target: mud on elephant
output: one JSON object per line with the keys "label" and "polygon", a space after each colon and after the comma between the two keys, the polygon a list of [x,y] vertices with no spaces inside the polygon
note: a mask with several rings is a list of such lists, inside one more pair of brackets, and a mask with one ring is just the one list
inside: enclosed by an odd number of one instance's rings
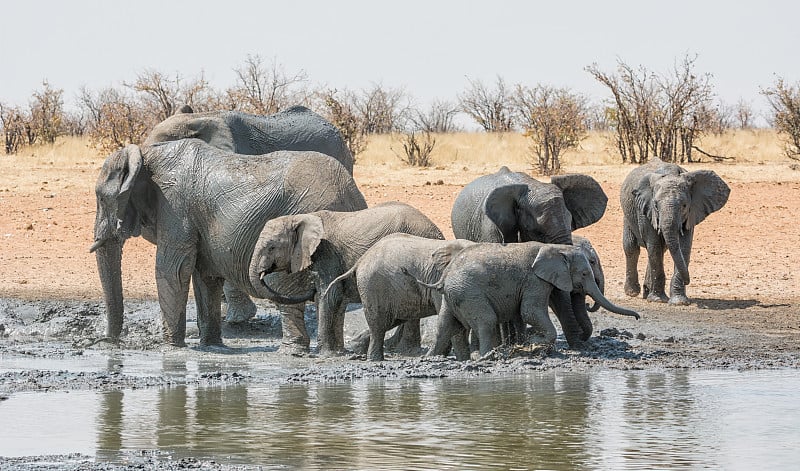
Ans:
{"label": "mud on elephant", "polygon": [[447,354],[451,337],[468,328],[478,336],[480,356],[484,355],[497,346],[497,323],[510,323],[519,324],[520,320],[532,326],[537,333],[536,342],[551,346],[555,343],[557,333],[548,313],[548,304],[554,289],[569,293],[574,291],[592,297],[599,305],[612,312],[640,318],[636,312],[612,304],[600,291],[588,260],[578,246],[528,242],[515,244],[480,243],[464,249],[457,254],[446,268],[441,279],[434,284],[420,283],[424,286],[436,289],[443,294],[436,344],[430,352],[431,356]]}
{"label": "mud on elephant", "polygon": [[[260,234],[251,259],[249,273],[252,286],[256,287],[259,296],[281,303],[294,303],[313,299],[316,295],[326,292],[318,301],[318,344],[320,353],[328,354],[344,351],[344,316],[347,303],[360,303],[361,299],[354,283],[346,282],[331,286],[332,281],[350,269],[368,249],[390,234],[403,233],[430,239],[444,239],[442,233],[434,223],[418,210],[404,203],[390,202],[355,212],[319,211],[314,213],[280,217],[267,222]],[[265,275],[285,273],[296,274],[304,272],[312,273],[314,282],[310,290],[300,296],[288,297],[272,287]],[[415,327],[417,338],[419,327],[418,323]]]}
{"label": "mud on elephant", "polygon": [[[664,162],[656,158],[630,172],[621,185],[620,199],[623,212],[623,247],[626,259],[625,293],[630,296],[637,296],[641,289],[638,277],[638,260],[641,247],[647,250],[648,258],[643,294],[648,301],[675,304],[688,304],[685,287],[690,281],[689,264],[695,226],[701,222],[710,214],[722,208],[726,203],[731,189],[715,172],[708,170],[687,171],[678,165]],[[665,292],[664,253],[668,250],[674,263],[674,272],[671,282],[669,300]]]}
{"label": "mud on elephant", "polygon": [[[190,278],[193,282],[202,344],[221,344],[220,307],[223,279],[248,295],[258,295],[258,288],[250,285],[249,264],[255,243],[266,221],[285,214],[305,213],[323,209],[350,211],[366,208],[366,203],[350,174],[337,160],[317,152],[281,151],[254,158],[219,150],[195,138],[141,147],[130,145],[107,157],[96,183],[97,209],[92,249],[96,256],[107,307],[108,322],[107,335],[114,340],[120,337],[123,325],[123,302],[121,272],[122,247],[127,238],[140,235],[157,246],[155,272],[165,340],[174,345],[185,345],[186,307]],[[284,328],[298,321],[288,322],[284,315]]]}

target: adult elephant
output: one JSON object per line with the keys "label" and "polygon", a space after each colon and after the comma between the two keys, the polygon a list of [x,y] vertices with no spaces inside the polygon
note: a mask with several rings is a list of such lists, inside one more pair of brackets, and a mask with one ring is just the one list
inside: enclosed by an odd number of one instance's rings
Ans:
{"label": "adult elephant", "polygon": [[[622,183],[620,199],[624,217],[623,236],[623,247],[626,258],[626,276],[624,290],[628,296],[637,296],[641,290],[637,269],[640,247],[644,247],[649,254],[643,294],[648,301],[684,305],[690,303],[684,288],[691,282],[688,267],[690,259],[694,228],[711,213],[719,210],[726,204],[731,189],[715,172],[708,170],[687,171],[678,165],[664,162],[657,158],[631,171]],[[663,256],[667,249],[674,263],[674,272],[671,282],[669,299],[666,295]]]}
{"label": "adult elephant", "polygon": [[[521,172],[513,172],[503,165],[498,172],[480,177],[470,183],[459,193],[452,208],[451,221],[455,237],[478,242],[503,242],[507,243],[533,241],[558,244],[573,244],[572,231],[597,222],[604,214],[608,199],[600,184],[590,176],[578,174],[560,175],[553,176],[550,183],[541,182]],[[585,303],[585,296],[580,293],[560,293],[556,291],[551,298],[551,305],[561,324],[568,343],[572,346],[578,347],[591,336],[592,326]]]}
{"label": "adult elephant", "polygon": [[[145,140],[144,145],[187,138],[198,138],[217,148],[244,155],[262,155],[281,150],[317,151],[337,159],[352,176],[353,158],[339,130],[323,117],[303,106],[295,106],[271,115],[254,115],[236,111],[217,111],[194,113],[191,107],[185,105],[179,112],[156,125]],[[230,322],[243,322],[255,315],[257,308],[247,295],[225,283],[225,298],[227,302],[226,320]]]}
{"label": "adult elephant", "polygon": [[144,145],[150,145],[161,142],[192,138],[200,139],[217,148],[239,154],[252,155],[262,155],[281,150],[315,151],[331,156],[340,162],[352,176],[353,169],[353,158],[340,132],[334,125],[318,114],[303,106],[295,106],[271,115],[263,116],[234,111],[217,111],[194,113],[190,107],[185,107],[179,112],[156,125],[145,140]]}
{"label": "adult elephant", "polygon": [[[186,310],[189,282],[192,278],[197,306],[201,345],[221,344],[220,307],[223,279],[248,295],[255,296],[258,292],[250,283],[248,270],[253,248],[266,221],[281,215],[305,213],[322,209],[352,211],[366,208],[366,203],[350,174],[339,162],[324,154],[310,151],[281,151],[254,158],[220,150],[196,139],[187,139],[140,148],[132,144],[106,158],[96,184],[97,210],[92,251],[96,251],[98,268],[107,306],[108,323],[107,336],[118,340],[122,329],[123,303],[121,273],[121,254],[124,241],[129,237],[140,235],[157,246],[156,261],[156,277],[165,341],[174,345],[185,346]],[[301,310],[298,318],[283,318],[284,343],[305,333]]]}

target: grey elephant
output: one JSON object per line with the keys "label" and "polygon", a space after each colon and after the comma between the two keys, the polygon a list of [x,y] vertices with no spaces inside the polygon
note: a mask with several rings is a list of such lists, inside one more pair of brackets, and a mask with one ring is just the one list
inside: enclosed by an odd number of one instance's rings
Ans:
{"label": "grey elephant", "polygon": [[[118,339],[122,331],[123,305],[121,270],[122,247],[127,238],[140,235],[157,246],[155,272],[165,341],[174,345],[185,346],[186,308],[190,278],[194,285],[201,345],[221,344],[220,307],[223,279],[249,295],[258,295],[257,287],[250,286],[249,263],[257,239],[266,221],[285,214],[310,212],[322,209],[352,211],[366,208],[366,202],[349,173],[337,160],[318,152],[281,151],[254,158],[219,150],[195,138],[141,147],[130,145],[109,156],[104,163],[96,184],[97,208],[92,251],[96,251],[97,264],[107,307],[109,338]],[[293,338],[291,329],[303,320],[299,310],[299,318],[283,319],[285,337]]]}
{"label": "grey elephant", "polygon": [[[350,269],[368,249],[390,233],[405,233],[431,239],[445,239],[438,227],[420,211],[404,203],[390,202],[354,212],[319,211],[314,213],[280,217],[267,222],[260,234],[253,250],[249,270],[251,285],[256,287],[259,295],[280,303],[294,303],[313,299],[317,293],[328,292],[318,303],[318,346],[321,354],[337,353],[344,350],[344,314],[347,303],[361,303],[358,291],[353,283],[344,283],[328,289],[332,281]],[[269,285],[263,276],[275,273],[286,272],[294,274],[306,271],[313,273],[314,285],[301,296],[288,297]]]}
{"label": "grey elephant", "polygon": [[[271,115],[263,116],[234,111],[215,111],[194,113],[191,107],[185,105],[179,112],[156,125],[145,140],[144,145],[190,138],[200,139],[219,149],[247,155],[262,155],[281,150],[317,151],[337,159],[352,176],[354,160],[339,130],[323,117],[303,106],[295,106]],[[255,315],[257,308],[247,295],[225,283],[224,290],[227,303],[226,320],[230,322],[243,322]]]}
{"label": "grey elephant", "polygon": [[434,347],[428,354],[441,355],[448,353],[451,337],[468,328],[477,333],[480,356],[484,355],[497,346],[497,327],[499,323],[516,323],[518,318],[533,326],[538,333],[537,342],[551,347],[556,339],[556,331],[548,313],[548,306],[553,290],[582,293],[591,297],[601,306],[614,313],[640,318],[636,312],[614,305],[601,293],[588,260],[580,248],[572,245],[544,244],[537,242],[526,242],[515,244],[479,243],[461,250],[448,265],[439,281],[433,284],[421,282],[422,285],[440,291],[443,295],[439,318],[439,329]]}
{"label": "grey elephant", "polygon": [[[337,284],[354,276],[369,330],[367,335],[361,335],[357,342],[368,342],[367,357],[373,361],[382,361],[384,357],[384,339],[386,332],[407,322],[438,314],[441,302],[441,294],[418,284],[417,279],[431,283],[438,281],[454,254],[475,243],[464,239],[448,240],[437,240],[406,234],[393,234],[383,238],[367,250],[349,270],[332,281],[328,287],[335,288]],[[456,344],[456,351],[467,351],[466,344]],[[327,292],[322,294],[321,302],[328,296]]]}
{"label": "grey elephant", "polygon": [[[648,258],[643,294],[648,301],[683,305],[690,304],[684,287],[690,283],[689,264],[695,226],[701,222],[710,214],[722,208],[726,203],[731,189],[715,172],[708,170],[687,171],[678,165],[664,162],[657,158],[629,172],[621,186],[620,199],[623,212],[623,247],[626,259],[625,293],[630,296],[637,296],[641,289],[639,282],[637,265],[641,246],[647,250]],[[669,300],[665,292],[666,280],[662,256],[668,250],[674,263],[674,272],[671,282]]]}
{"label": "grey elephant", "polygon": [[[572,231],[595,223],[602,217],[606,209],[608,198],[599,183],[590,176],[577,174],[551,176],[551,183],[541,182],[524,173],[514,172],[504,166],[496,173],[480,177],[470,183],[459,193],[452,208],[451,219],[455,237],[480,242],[518,242],[537,241],[545,243],[573,244]],[[563,327],[565,336],[571,346],[580,347],[592,334],[592,325],[585,304],[585,297],[575,293],[564,293],[554,292],[552,306]]]}

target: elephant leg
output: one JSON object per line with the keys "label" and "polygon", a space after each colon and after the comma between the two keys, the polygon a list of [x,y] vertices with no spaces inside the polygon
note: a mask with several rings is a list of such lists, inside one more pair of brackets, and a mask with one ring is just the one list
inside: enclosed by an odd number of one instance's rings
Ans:
{"label": "elephant leg", "polygon": [[521,303],[520,308],[523,319],[528,319],[536,335],[532,340],[533,343],[546,345],[550,347],[554,346],[556,341],[557,333],[556,329],[549,316],[548,309],[548,304],[537,296],[529,295],[525,295]]}
{"label": "elephant leg", "polygon": [[348,349],[359,355],[367,353],[369,344],[370,344],[371,334],[369,329],[365,329],[359,333],[352,339],[350,341],[347,346]]}
{"label": "elephant leg", "polygon": [[465,361],[469,359],[471,353],[469,343],[467,337],[467,329],[462,328],[459,326],[458,330],[451,338],[452,349],[455,356],[458,361]]}
{"label": "elephant leg", "polygon": [[420,319],[410,319],[400,324],[395,332],[385,343],[387,348],[396,352],[407,355],[418,355],[421,349],[421,342]]}
{"label": "elephant leg", "polygon": [[623,248],[626,259],[626,274],[624,286],[624,291],[626,295],[633,297],[639,295],[641,289],[638,277],[638,263],[640,252],[640,247],[632,230],[626,223],[623,229]]}
{"label": "elephant leg", "polygon": [[[565,337],[570,347],[574,349],[582,349],[585,334],[583,329],[576,317],[573,307],[571,294],[554,288],[549,298],[549,303],[553,311],[558,319]],[[592,335],[590,330],[589,335]]]}
{"label": "elephant leg", "polygon": [[367,357],[372,361],[384,361],[384,339],[387,331],[397,326],[402,326],[403,322],[402,320],[394,320],[394,323],[387,325],[384,321],[373,322],[369,324],[370,334],[370,339]]}
{"label": "elephant leg", "polygon": [[668,300],[665,290],[666,277],[665,276],[663,261],[665,249],[662,244],[653,243],[649,243],[647,247],[648,257],[648,268],[646,278],[649,278],[649,283],[646,282],[647,301],[664,303]]}
{"label": "elephant leg", "polygon": [[185,346],[186,326],[186,309],[190,282],[195,264],[195,253],[186,254],[178,252],[170,248],[172,244],[159,244],[157,248],[156,261],[156,281],[159,302],[162,318],[162,324],[164,339],[166,343],[177,346]]}
{"label": "elephant leg", "polygon": [[[319,302],[317,307],[318,323],[317,346],[320,354],[327,355],[338,353],[344,350],[343,334],[344,314],[343,291],[336,286],[333,286],[328,289],[325,297]],[[326,290],[322,287],[318,292]]]}
{"label": "elephant leg", "polygon": [[[686,294],[686,285],[680,274],[677,266],[675,266],[674,272],[671,280],[669,304],[678,305],[686,305],[690,304],[690,301]],[[688,268],[690,261],[690,257],[693,238],[692,233],[688,233],[683,236],[681,243],[681,251],[687,267]]]}
{"label": "elephant leg", "polygon": [[427,356],[444,356],[448,354],[451,347],[451,338],[464,328],[462,324],[457,320],[451,310],[447,301],[443,299],[441,305],[438,317],[438,323],[437,334],[433,348],[428,352]]}
{"label": "elephant leg", "polygon": [[582,341],[587,341],[591,337],[593,330],[593,326],[586,307],[586,295],[581,293],[571,293],[572,309],[575,318],[582,331],[582,333],[580,337]]}
{"label": "elephant leg", "polygon": [[482,357],[491,352],[494,348],[498,346],[498,324],[495,322],[481,322],[473,328],[473,332],[477,332],[479,345],[479,352],[481,357]]}
{"label": "elephant leg", "polygon": [[196,304],[197,308],[198,326],[200,333],[200,345],[222,345],[221,324],[221,314],[220,307],[224,280],[220,278],[205,277],[195,271],[193,275],[193,284]]}
{"label": "elephant leg", "polygon": [[238,323],[247,321],[256,315],[257,311],[256,306],[248,295],[226,281],[224,284],[224,293],[226,302],[225,313],[225,320],[230,323]]}
{"label": "elephant leg", "polygon": [[280,352],[288,354],[299,354],[308,353],[310,341],[305,324],[304,311],[305,303],[292,305],[279,305],[278,308],[281,314],[282,322],[282,338]]}

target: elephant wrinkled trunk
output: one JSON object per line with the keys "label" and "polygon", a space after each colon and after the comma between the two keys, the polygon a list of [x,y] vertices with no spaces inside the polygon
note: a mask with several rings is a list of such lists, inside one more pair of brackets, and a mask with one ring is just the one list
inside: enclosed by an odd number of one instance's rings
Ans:
{"label": "elephant wrinkled trunk", "polygon": [[96,259],[106,306],[107,320],[107,328],[106,333],[107,337],[116,340],[120,338],[123,322],[123,301],[121,268],[122,248],[122,242],[113,238],[101,240],[105,242],[96,247]]}
{"label": "elephant wrinkled trunk", "polygon": [[586,294],[593,298],[600,306],[611,312],[622,315],[634,317],[638,320],[640,316],[637,312],[618,306],[610,302],[600,291],[598,286],[594,283],[590,283],[589,285],[584,287]]}
{"label": "elephant wrinkled trunk", "polygon": [[688,265],[683,255],[683,252],[680,241],[680,230],[681,222],[673,223],[668,220],[664,222],[666,227],[676,227],[679,229],[662,229],[661,231],[668,249],[675,265],[676,269],[685,285],[689,285],[690,279]]}

